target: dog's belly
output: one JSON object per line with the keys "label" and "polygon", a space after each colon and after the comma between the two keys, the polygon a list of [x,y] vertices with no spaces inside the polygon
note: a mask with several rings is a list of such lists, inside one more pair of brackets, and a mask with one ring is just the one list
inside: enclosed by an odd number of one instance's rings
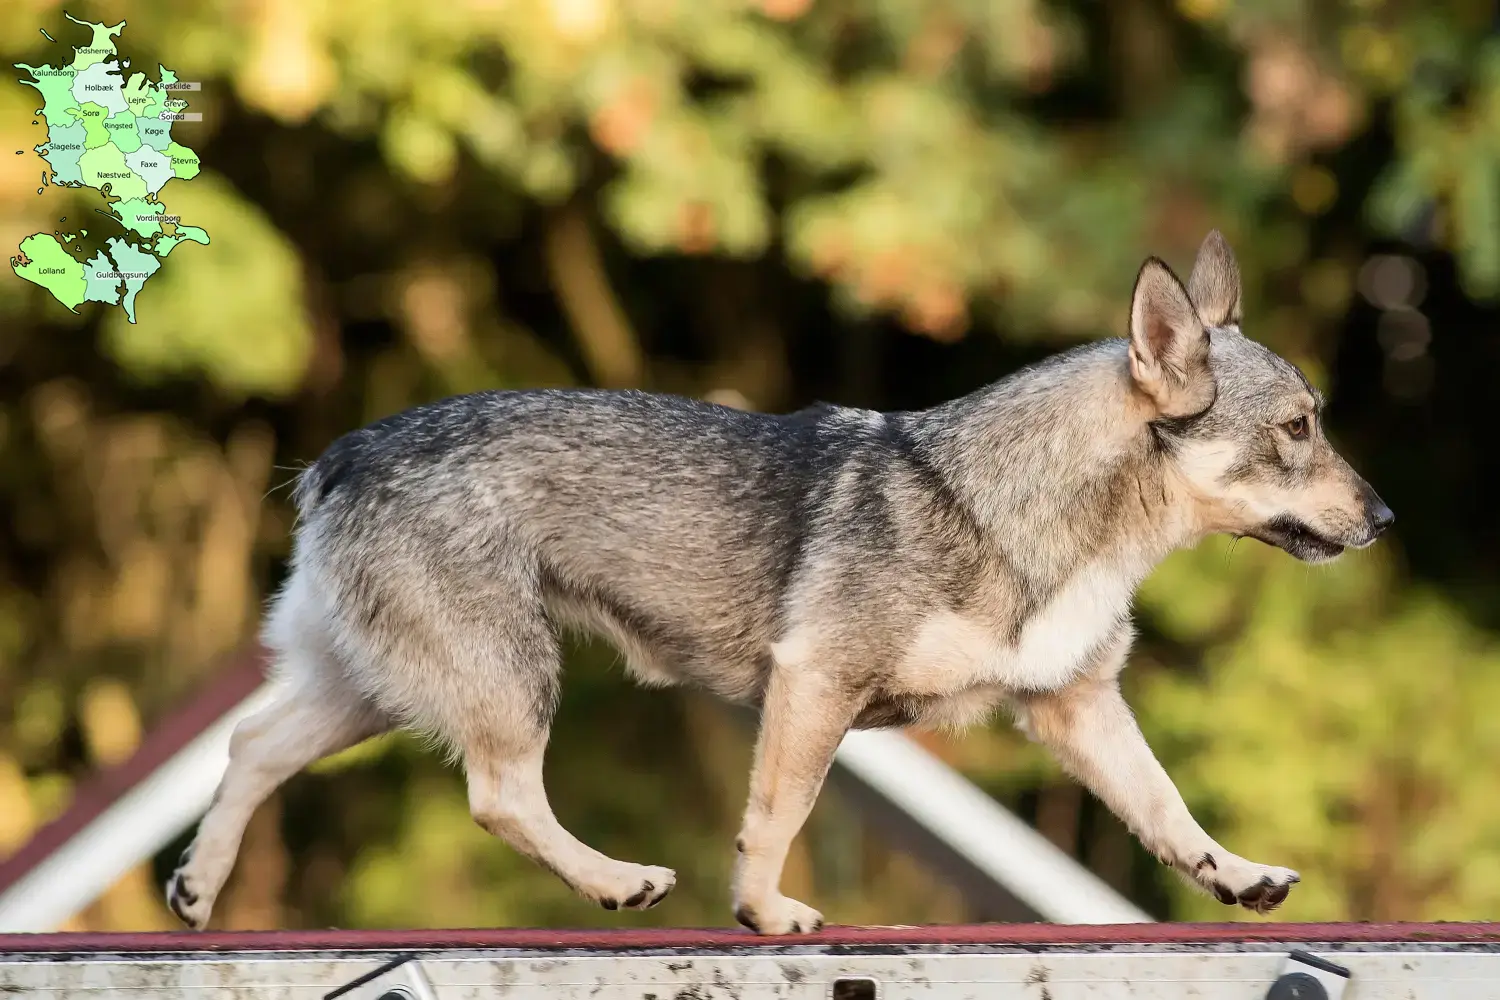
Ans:
{"label": "dog's belly", "polygon": [[989,685],[981,685],[951,694],[933,696],[880,694],[864,706],[853,724],[854,729],[876,729],[912,726],[928,729],[960,730],[986,721],[1007,695],[1004,689]]}
{"label": "dog's belly", "polygon": [[704,688],[726,700],[738,703],[754,702],[759,696],[770,661],[763,645],[746,638],[733,624],[713,623],[697,632],[661,625],[659,621],[633,620],[602,604],[554,589],[547,594],[546,608],[554,620],[607,640],[620,654],[631,678],[646,687],[668,687],[688,682]]}
{"label": "dog's belly", "polygon": [[924,619],[893,673],[888,689],[893,695],[950,696],[978,687],[1036,691],[1062,688],[1088,666],[1090,655],[1114,635],[1128,618],[1129,605],[1136,581],[1129,575],[1107,567],[1087,567],[1072,578],[1052,598],[1015,629],[950,610],[938,611]]}

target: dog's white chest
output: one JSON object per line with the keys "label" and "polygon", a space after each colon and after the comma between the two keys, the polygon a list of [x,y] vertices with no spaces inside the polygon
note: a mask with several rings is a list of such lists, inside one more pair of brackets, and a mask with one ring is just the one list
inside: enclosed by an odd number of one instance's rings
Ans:
{"label": "dog's white chest", "polygon": [[1085,664],[1085,658],[1109,637],[1127,615],[1137,578],[1114,567],[1092,566],[1080,571],[1025,621],[1015,641],[988,622],[946,611],[930,616],[920,628],[897,673],[901,687],[913,693],[940,694],[977,684],[993,684],[1011,688],[1041,690],[1065,686]]}

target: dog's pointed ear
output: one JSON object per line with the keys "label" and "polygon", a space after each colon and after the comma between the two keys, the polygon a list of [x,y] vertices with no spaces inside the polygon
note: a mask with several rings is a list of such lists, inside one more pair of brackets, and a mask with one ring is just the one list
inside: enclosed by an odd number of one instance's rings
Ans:
{"label": "dog's pointed ear", "polygon": [[1236,259],[1223,235],[1216,228],[1208,234],[1200,248],[1188,284],[1189,296],[1203,322],[1210,327],[1238,327],[1242,320],[1240,273]]}
{"label": "dog's pointed ear", "polygon": [[1154,257],[1147,259],[1138,276],[1132,299],[1130,323],[1129,366],[1135,385],[1153,401],[1160,416],[1188,418],[1211,407],[1217,393],[1209,362],[1209,336],[1187,291],[1165,263]]}

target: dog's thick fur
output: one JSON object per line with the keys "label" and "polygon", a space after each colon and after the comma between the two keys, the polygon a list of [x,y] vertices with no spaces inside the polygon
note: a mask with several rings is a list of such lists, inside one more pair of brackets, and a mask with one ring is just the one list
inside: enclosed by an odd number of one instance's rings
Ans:
{"label": "dog's thick fur", "polygon": [[1166,554],[1214,532],[1253,536],[1312,562],[1373,541],[1393,515],[1323,437],[1320,398],[1295,367],[1241,334],[1239,271],[1217,232],[1205,241],[1186,289],[1160,260],[1147,260],[1136,282],[1128,338],[1085,345],[950,403],[923,412],[881,413],[825,405],[779,417],[635,391],[481,392],[415,408],[340,438],[300,479],[295,493],[301,519],[291,571],[264,628],[285,691],[278,703],[238,726],[219,793],[166,892],[184,922],[202,928],[230,871],[249,815],[280,783],[311,762],[397,725],[437,735],[463,757],[474,819],[607,909],[652,907],[674,887],[674,871],[612,860],[578,841],[556,821],[542,786],[543,757],[559,687],[558,627],[576,624],[610,638],[644,684],[693,683],[762,711],[734,885],[736,918],[761,933],[813,932],[821,915],[778,891],[786,851],[810,811],[840,740],[849,728],[976,722],[1001,704],[1128,824],[1150,850],[1224,901],[1264,912],[1282,902],[1298,875],[1232,855],[1200,828],[1143,739],[1116,683],[1133,639],[1128,613],[1134,588]]}

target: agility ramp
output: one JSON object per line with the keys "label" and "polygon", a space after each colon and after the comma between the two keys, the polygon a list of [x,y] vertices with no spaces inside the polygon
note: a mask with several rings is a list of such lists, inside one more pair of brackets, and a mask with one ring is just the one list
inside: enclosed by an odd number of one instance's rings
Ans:
{"label": "agility ramp", "polygon": [[136,1000],[200,1000],[238,997],[259,1000],[963,1000],[1176,1000],[1189,997],[1210,1000],[1476,1000],[1500,997],[1500,924],[1343,925],[1080,925],[1013,924],[948,927],[833,928],[811,938],[759,938],[739,931],[564,931],[282,932],[0,935],[0,996]]}

